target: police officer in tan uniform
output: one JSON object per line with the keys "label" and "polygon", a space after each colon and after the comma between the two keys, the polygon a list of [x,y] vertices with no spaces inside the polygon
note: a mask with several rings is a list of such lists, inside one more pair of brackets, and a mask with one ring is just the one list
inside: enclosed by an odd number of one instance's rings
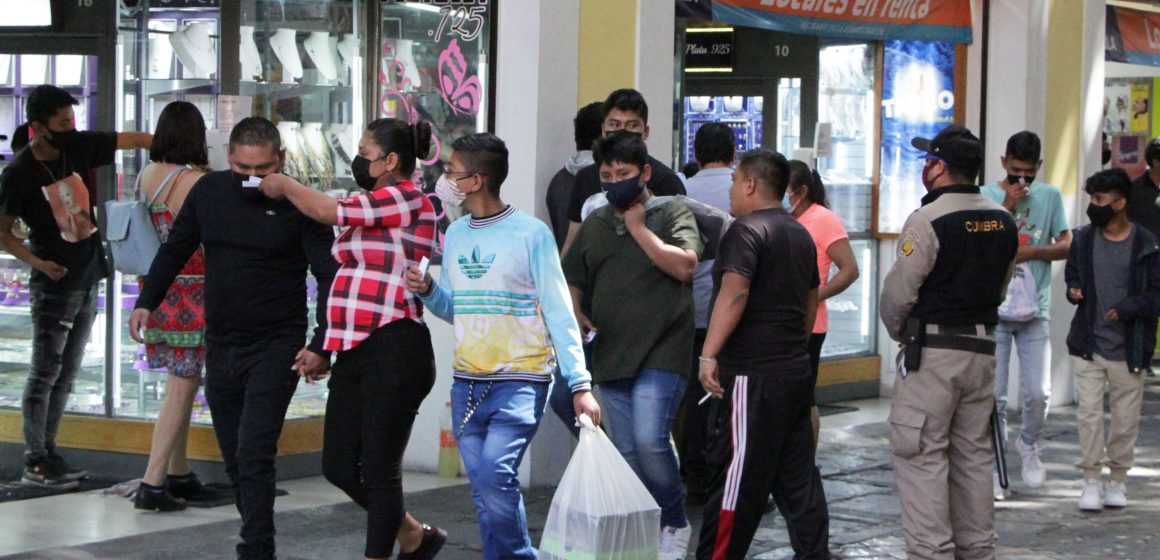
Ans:
{"label": "police officer in tan uniform", "polygon": [[995,558],[995,543],[991,472],[993,457],[989,421],[994,401],[995,342],[993,332],[1017,251],[1017,228],[1010,213],[980,193],[976,180],[982,161],[982,142],[967,129],[951,124],[932,139],[916,138],[911,142],[926,157],[922,180],[928,192],[919,208],[906,220],[895,264],[886,278],[880,301],[880,315],[891,337],[903,344],[890,415],[893,464],[902,505],[902,522],[910,559]]}

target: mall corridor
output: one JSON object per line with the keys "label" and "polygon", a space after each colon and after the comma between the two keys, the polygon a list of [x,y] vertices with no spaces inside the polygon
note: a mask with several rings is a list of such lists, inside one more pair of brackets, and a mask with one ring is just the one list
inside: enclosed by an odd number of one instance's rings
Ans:
{"label": "mall corridor", "polygon": [[[1012,496],[996,506],[996,526],[999,538],[998,557],[1007,560],[1153,558],[1160,538],[1154,525],[1160,510],[1160,403],[1160,383],[1153,379],[1147,387],[1135,468],[1129,473],[1130,508],[1083,514],[1074,506],[1081,484],[1073,466],[1078,453],[1073,407],[1054,409],[1045,428],[1043,457],[1049,473],[1046,484],[1038,490],[1027,489],[1020,480],[1018,454],[1009,450]],[[6,529],[0,543],[0,558],[16,560],[101,560],[234,559],[236,513],[232,506],[189,510],[175,514],[140,513],[127,500],[95,491],[0,504],[0,524]],[[872,399],[842,403],[858,410],[824,417],[818,463],[822,470],[831,518],[831,549],[840,558],[892,559],[905,557],[899,522],[899,506],[890,465],[886,400]],[[365,515],[321,477],[281,482],[279,487],[290,492],[277,500],[278,558],[293,560],[324,560],[360,556]],[[439,559],[479,559],[481,552],[478,530],[465,477],[451,480],[421,474],[407,473],[407,508],[418,518],[440,524],[450,534]],[[793,557],[780,515],[767,514],[750,550],[751,557],[763,560]],[[533,543],[538,541],[554,490],[545,488],[526,492]],[[700,520],[700,508],[690,507],[690,519]]]}

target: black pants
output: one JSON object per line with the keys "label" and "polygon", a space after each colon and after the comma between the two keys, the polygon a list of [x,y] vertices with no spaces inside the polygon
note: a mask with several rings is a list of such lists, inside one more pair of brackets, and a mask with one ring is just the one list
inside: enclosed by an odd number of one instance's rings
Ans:
{"label": "black pants", "polygon": [[325,477],[368,512],[365,557],[386,558],[391,554],[405,511],[403,500],[402,460],[419,407],[432,388],[435,380],[435,367],[429,330],[426,326],[409,319],[402,319],[381,327],[354,348],[338,354],[329,383],[323,450],[323,470]]}
{"label": "black pants", "polygon": [[737,376],[721,376],[727,398],[713,401],[714,409],[710,411],[709,435],[710,441],[709,462],[715,473],[708,502],[705,508],[696,558],[717,560],[745,558],[771,492],[787,524],[795,559],[828,558],[828,512],[820,475],[814,464],[814,450],[808,396],[814,390],[804,363],[792,374]]}
{"label": "black pants", "polygon": [[813,390],[811,390],[808,406],[816,406],[816,400],[815,395],[819,373],[821,352],[826,336],[826,332],[821,333],[812,333],[807,344],[807,348],[810,358],[811,375]]}
{"label": "black pants", "polygon": [[280,335],[258,343],[234,345],[211,341],[207,342],[205,395],[213,417],[213,424],[227,472],[234,486],[237,507],[242,517],[241,540],[236,549],[241,559],[274,559],[274,505],[277,446],[290,400],[299,383],[297,373],[291,369],[296,354],[302,345],[302,333],[288,335]]}
{"label": "black pants", "polygon": [[[710,407],[708,403],[702,405],[698,404],[705,392],[699,381],[695,377],[689,384],[683,398],[683,419],[681,443],[679,453],[681,473],[685,479],[689,494],[704,494],[708,489],[711,473],[706,458],[707,437],[706,433]],[[693,363],[693,372],[699,372],[699,357],[703,348],[706,334],[706,330],[696,329]]]}

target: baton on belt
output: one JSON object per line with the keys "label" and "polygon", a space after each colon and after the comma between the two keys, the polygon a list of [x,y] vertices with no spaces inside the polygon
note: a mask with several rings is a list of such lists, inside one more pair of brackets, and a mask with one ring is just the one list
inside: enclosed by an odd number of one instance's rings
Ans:
{"label": "baton on belt", "polygon": [[1008,473],[1005,455],[1005,438],[1002,432],[998,407],[997,402],[993,404],[993,408],[990,419],[991,437],[993,443],[995,468],[998,474],[1000,485],[1003,489],[1007,489],[1009,485]]}

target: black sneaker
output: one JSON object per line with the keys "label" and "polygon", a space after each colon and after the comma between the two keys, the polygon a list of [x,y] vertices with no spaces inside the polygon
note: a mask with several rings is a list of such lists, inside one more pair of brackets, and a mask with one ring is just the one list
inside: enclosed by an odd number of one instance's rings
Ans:
{"label": "black sneaker", "polygon": [[160,512],[167,512],[184,510],[186,507],[185,501],[172,495],[164,486],[154,486],[141,482],[134,496],[134,505],[135,509],[146,510]]}
{"label": "black sneaker", "polygon": [[55,464],[47,458],[30,461],[26,466],[21,481],[22,485],[46,488],[65,490],[78,488],[79,484],[76,480],[66,478],[63,473],[57,470]]}
{"label": "black sneaker", "polygon": [[50,452],[48,459],[53,465],[57,472],[62,474],[63,478],[76,481],[89,477],[89,471],[82,469],[75,469],[68,464],[62,456],[54,452]]}
{"label": "black sneaker", "polygon": [[178,498],[193,502],[202,501],[208,501],[217,499],[217,493],[212,490],[205,487],[200,481],[195,473],[190,472],[185,475],[178,476],[170,475],[167,476],[166,487],[170,494]]}

